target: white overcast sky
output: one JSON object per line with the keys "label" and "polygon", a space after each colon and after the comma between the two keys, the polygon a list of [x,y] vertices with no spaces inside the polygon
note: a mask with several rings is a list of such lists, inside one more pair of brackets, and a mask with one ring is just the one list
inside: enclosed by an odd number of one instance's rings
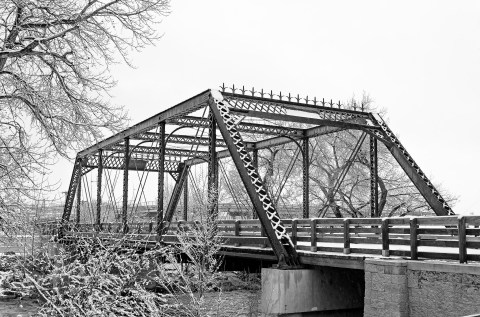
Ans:
{"label": "white overcast sky", "polygon": [[[453,211],[457,213],[480,213],[477,200],[480,195],[479,138],[480,92],[480,2],[475,1],[298,1],[196,1],[172,1],[171,12],[157,28],[165,36],[154,46],[132,55],[135,70],[122,65],[113,66],[113,74],[119,83],[112,93],[114,103],[125,105],[134,124],[204,90],[225,83],[305,95],[344,101],[354,95],[361,96],[364,90],[373,98],[377,107],[386,108],[391,128],[427,175],[460,199]],[[68,188],[70,173],[63,173],[61,190]]]}

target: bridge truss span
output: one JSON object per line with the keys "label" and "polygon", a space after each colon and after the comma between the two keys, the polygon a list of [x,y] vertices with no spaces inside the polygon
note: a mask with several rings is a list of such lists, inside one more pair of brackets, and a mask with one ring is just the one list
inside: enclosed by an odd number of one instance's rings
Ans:
{"label": "bridge truss span", "polygon": [[[261,226],[261,235],[269,241],[281,267],[295,267],[299,265],[296,242],[282,218],[291,217],[308,219],[312,215],[326,217],[339,217],[339,205],[343,204],[354,210],[356,218],[362,216],[379,217],[381,208],[385,205],[384,196],[379,201],[379,190],[385,186],[379,180],[379,149],[381,144],[387,149],[429,207],[438,216],[454,215],[452,209],[382,119],[361,106],[329,102],[322,99],[279,94],[223,86],[218,90],[207,90],[90,147],[77,154],[67,195],[62,221],[65,228],[71,222],[93,225],[94,230],[106,222],[121,222],[124,234],[131,230],[129,223],[150,222],[160,241],[167,231],[168,225],[175,220],[193,220],[205,209],[218,220],[224,217],[231,219],[257,218]],[[335,179],[321,190],[315,186],[323,181],[319,175],[323,168],[317,161],[318,157],[339,154],[326,151],[317,140],[331,137],[338,141],[345,133],[355,141],[334,174]],[[348,180],[349,171],[368,166],[369,179],[365,182],[369,195],[366,204],[356,206],[337,196],[352,188]],[[148,174],[156,174],[155,183],[148,183]],[[146,197],[150,194],[155,196],[150,205]],[[96,183],[96,190],[89,187]],[[123,186],[116,185],[123,180]]]}

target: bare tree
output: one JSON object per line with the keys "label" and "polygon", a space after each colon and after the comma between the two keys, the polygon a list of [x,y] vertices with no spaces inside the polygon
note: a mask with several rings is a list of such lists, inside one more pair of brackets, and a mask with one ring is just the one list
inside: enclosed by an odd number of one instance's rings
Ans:
{"label": "bare tree", "polygon": [[108,91],[115,83],[110,74],[109,67],[118,58],[130,64],[128,57],[131,50],[139,50],[159,38],[154,26],[168,13],[169,0],[68,0],[62,1],[40,0],[0,0],[0,216],[5,218],[8,213],[18,208],[21,203],[36,197],[32,190],[40,190],[38,172],[45,173],[56,154],[67,157],[71,152],[102,138],[105,133],[117,131],[127,124],[126,115],[123,109],[108,103]]}

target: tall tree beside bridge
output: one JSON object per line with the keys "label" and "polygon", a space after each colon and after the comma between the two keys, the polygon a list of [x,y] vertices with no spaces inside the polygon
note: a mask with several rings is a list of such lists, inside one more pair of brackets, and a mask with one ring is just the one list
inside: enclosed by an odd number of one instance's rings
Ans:
{"label": "tall tree beside bridge", "polygon": [[126,114],[122,108],[108,103],[106,95],[115,83],[109,72],[109,65],[119,59],[129,64],[129,52],[143,48],[159,38],[154,27],[169,10],[169,0],[67,0],[63,1],[37,0],[0,0],[0,216],[7,220],[8,214],[21,208],[22,202],[31,201],[37,196],[36,191],[45,188],[39,185],[43,177],[38,175],[46,172],[56,154],[67,157],[71,151],[80,149],[103,137],[104,133],[121,129],[126,123]]}

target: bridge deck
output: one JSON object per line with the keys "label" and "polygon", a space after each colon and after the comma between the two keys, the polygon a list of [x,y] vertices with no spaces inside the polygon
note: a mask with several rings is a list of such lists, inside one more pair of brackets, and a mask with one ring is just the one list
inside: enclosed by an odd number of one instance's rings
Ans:
{"label": "bridge deck", "polygon": [[[480,216],[449,216],[440,217],[384,218],[361,218],[341,219],[333,218],[284,220],[288,232],[303,264],[335,266],[353,268],[363,268],[363,259],[382,256],[413,259],[431,259],[456,260],[462,263],[469,261],[480,261]],[[247,258],[272,261],[277,260],[258,220],[224,220],[217,222],[219,239],[223,245],[221,252],[231,257]],[[129,234],[120,233],[122,223],[105,223],[100,227],[90,224],[72,224],[65,234],[72,239],[95,236],[104,239],[122,239],[123,243],[133,245],[154,246],[157,242],[157,237],[152,223],[137,223],[129,224]],[[178,243],[177,234],[188,235],[190,227],[201,225],[197,222],[171,222],[167,234],[162,237],[163,243]],[[50,229],[45,225],[46,230],[54,230],[58,227],[54,224]]]}

